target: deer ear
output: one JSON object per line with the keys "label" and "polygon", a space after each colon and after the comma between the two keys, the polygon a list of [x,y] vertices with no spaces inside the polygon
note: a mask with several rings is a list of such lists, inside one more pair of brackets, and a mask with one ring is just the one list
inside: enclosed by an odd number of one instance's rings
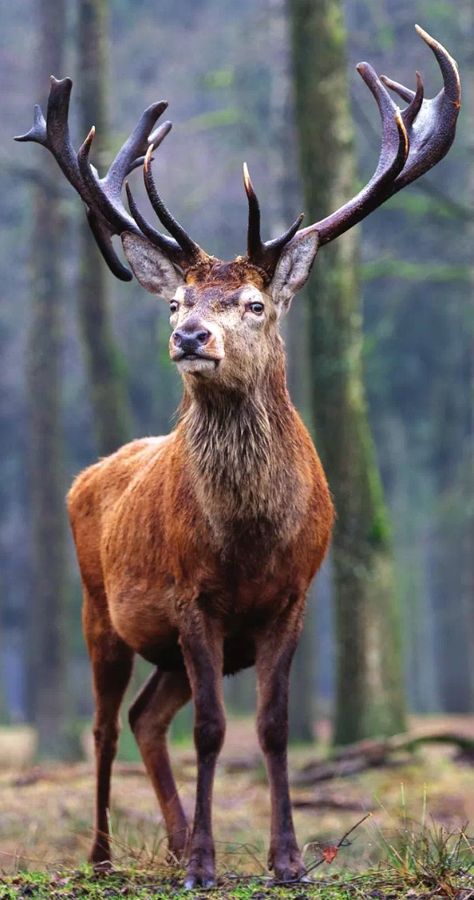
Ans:
{"label": "deer ear", "polygon": [[184,276],[181,270],[174,265],[165,254],[156,247],[146,238],[131,232],[124,232],[121,236],[122,243],[125,254],[134,274],[141,285],[151,293],[160,295],[167,300],[171,300],[174,296],[178,287],[184,284]]}
{"label": "deer ear", "polygon": [[285,246],[278,262],[270,287],[272,298],[280,313],[288,308],[294,295],[303,287],[308,277],[318,249],[319,236],[316,230],[301,236],[297,235]]}

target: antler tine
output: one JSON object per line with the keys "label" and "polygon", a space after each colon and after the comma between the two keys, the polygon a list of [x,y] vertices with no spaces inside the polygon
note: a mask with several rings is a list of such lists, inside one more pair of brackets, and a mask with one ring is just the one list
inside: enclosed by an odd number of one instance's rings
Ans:
{"label": "antler tine", "polygon": [[110,194],[119,197],[122,189],[124,180],[131,171],[143,163],[145,155],[150,144],[156,150],[172,128],[172,123],[168,121],[164,122],[151,134],[152,128],[156,121],[168,107],[168,103],[163,101],[150,105],[143,113],[135,128],[114,159],[103,181],[104,186]]}
{"label": "antler tine", "polygon": [[174,239],[162,234],[150,225],[140,212],[136,204],[127,181],[125,185],[128,202],[131,214],[143,234],[156,246],[167,254],[171,259],[179,264],[183,265],[183,252],[179,245]]}
{"label": "antler tine", "polygon": [[87,202],[81,191],[82,186],[75,152],[70,141],[68,121],[69,104],[73,81],[68,77],[59,80],[51,75],[46,121],[40,106],[36,104],[34,108],[34,125],[26,134],[13,138],[17,141],[22,142],[34,141],[47,148],[53,155],[66,177],[81,196]]}
{"label": "antler tine", "polygon": [[279,237],[267,242],[262,242],[260,234],[260,206],[249,172],[247,163],[243,163],[243,180],[248,202],[248,214],[247,253],[249,261],[266,271],[268,275],[272,275],[284,247],[295,234],[300,226],[304,215],[300,214],[293,224]]}
{"label": "antler tine", "polygon": [[461,91],[461,87],[458,69],[456,61],[452,58],[444,46],[416,23],[415,28],[418,34],[422,39],[430,48],[434,54],[440,67],[443,78],[444,92],[447,98],[453,102],[457,109],[460,109]]}
{"label": "antler tine", "polygon": [[318,231],[321,245],[331,241],[360,221],[387,198],[392,182],[402,169],[407,157],[409,148],[407,132],[398,108],[392,101],[388,92],[370,64],[364,62],[358,64],[357,70],[369,88],[377,103],[382,121],[382,141],[378,164],[373,176],[368,183],[355,197],[334,213],[314,225],[309,226],[301,231],[302,235],[314,230]]}
{"label": "antler tine", "polygon": [[[166,135],[168,134],[172,127],[172,122],[166,121],[151,134],[148,139],[147,150],[150,143],[153,147],[153,151],[157,149]],[[136,157],[130,164],[128,170],[125,174],[125,178],[136,169],[141,167],[144,163],[145,157],[145,152],[140,156]],[[152,155],[152,162],[154,158]]]}
{"label": "antler tine", "polygon": [[[410,145],[410,152],[405,166],[395,181],[392,192],[394,194],[430,169],[446,155],[454,139],[457,119],[461,102],[461,86],[456,62],[442,45],[416,24],[416,31],[436,56],[443,78],[443,89],[432,99],[418,98],[423,88],[421,77],[417,71],[417,90],[409,106],[402,114],[409,133]],[[408,94],[408,89],[384,76],[383,81],[392,90],[402,96]],[[418,112],[421,108],[421,114],[418,118]]]}
{"label": "antler tine", "polygon": [[116,253],[112,243],[112,232],[105,220],[87,208],[86,211],[87,220],[97,244],[111,272],[119,279],[127,282],[132,280],[133,276],[131,272],[120,260]]}
{"label": "antler tine", "polygon": [[82,181],[86,189],[86,193],[91,199],[89,206],[99,211],[111,227],[112,233],[120,234],[125,230],[137,231],[135,224],[126,211],[121,201],[120,194],[116,188],[109,194],[103,189],[103,184],[96,174],[89,160],[89,156],[95,134],[95,127],[93,126],[77,153],[77,160]]}
{"label": "antler tine", "polygon": [[248,202],[248,219],[247,242],[247,252],[249,259],[256,257],[262,250],[262,244],[260,232],[260,224],[261,218],[259,202],[252,183],[246,161],[243,164],[243,180]]}
{"label": "antler tine", "polygon": [[153,208],[160,221],[174,238],[188,260],[195,263],[201,260],[208,259],[208,255],[193,241],[184,229],[171,214],[164,204],[159,195],[151,171],[151,158],[154,146],[150,145],[145,156],[143,172],[144,172],[144,182],[148,197]]}
{"label": "antler tine", "polygon": [[38,104],[34,104],[34,123],[31,129],[22,135],[15,136],[14,140],[18,142],[36,142],[43,146],[47,145],[46,123],[41,106]]}

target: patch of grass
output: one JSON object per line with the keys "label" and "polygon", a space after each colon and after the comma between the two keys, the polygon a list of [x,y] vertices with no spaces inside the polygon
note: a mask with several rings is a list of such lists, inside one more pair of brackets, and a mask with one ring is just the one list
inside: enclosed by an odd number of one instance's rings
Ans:
{"label": "patch of grass", "polygon": [[399,875],[405,884],[416,886],[421,885],[442,897],[457,898],[460,884],[469,885],[472,892],[470,896],[474,897],[474,840],[466,833],[466,828],[452,832],[442,825],[433,821],[419,825],[407,821],[404,826],[397,834],[394,840],[386,840],[386,850],[390,868]]}
{"label": "patch of grass", "polygon": [[285,886],[271,884],[268,879],[254,877],[248,878],[226,876],[220,879],[216,889],[188,892],[182,887],[183,873],[168,869],[152,873],[128,868],[116,870],[109,874],[97,876],[89,866],[78,870],[49,873],[21,873],[0,880],[0,900],[16,900],[29,897],[39,900],[51,900],[55,898],[67,900],[102,900],[126,897],[136,900],[201,900],[205,897],[209,900],[349,900],[396,900],[408,897],[412,900],[443,900],[466,900],[473,896],[474,882],[466,874],[427,886],[424,882],[408,881],[395,868],[379,869],[352,876],[342,873],[328,879],[319,879],[314,882]]}
{"label": "patch of grass", "polygon": [[182,887],[183,875],[179,872],[153,873],[143,872],[132,869],[120,869],[106,875],[96,876],[90,867],[84,867],[73,872],[61,871],[54,873],[22,873],[0,880],[0,900],[12,900],[29,897],[39,900],[51,900],[57,898],[76,900],[129,897],[135,900],[188,900],[205,896],[209,900],[279,900],[284,897],[290,900],[344,900],[373,896],[386,896],[376,891],[383,885],[385,891],[387,884],[392,896],[399,896],[400,885],[395,885],[393,879],[382,878],[378,872],[345,879],[341,875],[329,880],[320,880],[312,884],[301,883],[293,886],[283,886],[273,885],[267,880],[256,878],[247,879],[227,877],[220,879],[217,889],[188,892]]}
{"label": "patch of grass", "polygon": [[[191,898],[215,900],[320,900],[398,900],[405,897],[414,900],[471,900],[474,896],[474,856],[472,840],[463,829],[455,834],[434,823],[411,826],[407,820],[404,827],[390,840],[385,839],[386,861],[377,868],[356,875],[341,871],[333,876],[290,885],[273,884],[267,875],[247,877],[230,873],[220,876],[216,889],[188,892],[183,887],[183,870],[156,863],[151,867],[125,866],[98,876],[89,865],[73,870],[62,869],[51,872],[21,872],[0,878],[0,900],[13,900],[30,897],[40,900],[63,899],[68,900],[102,900],[125,897],[141,900],[187,900]],[[224,855],[228,865],[234,851],[229,847],[229,853]],[[309,871],[317,865],[306,859]],[[239,851],[251,851],[243,845]]]}
{"label": "patch of grass", "polygon": [[[46,764],[24,768],[13,764],[0,771],[1,812],[0,821],[0,900],[25,897],[50,898],[155,898],[229,900],[281,900],[285,897],[297,900],[363,900],[385,900],[406,897],[410,900],[474,900],[473,843],[462,823],[468,820],[474,823],[474,768],[454,759],[450,747],[426,746],[401,761],[397,767],[381,767],[350,778],[338,778],[327,784],[299,785],[296,777],[292,787],[297,835],[301,846],[306,846],[305,861],[309,868],[324,856],[325,861],[310,871],[316,882],[288,887],[270,886],[265,865],[270,817],[269,790],[260,760],[253,721],[229,722],[227,743],[217,772],[214,802],[214,817],[219,885],[218,891],[184,893],[182,872],[165,866],[166,842],[163,825],[151,785],[140,766],[118,763],[114,772],[112,812],[113,857],[117,867],[111,875],[99,879],[81,862],[86,858],[92,837],[94,770],[90,755],[80,764]],[[173,765],[188,819],[193,815],[196,769],[192,744],[179,741],[172,748]],[[296,772],[315,757],[315,749],[291,749],[289,770]],[[341,851],[329,867],[326,855],[368,810],[373,814],[341,845]]]}

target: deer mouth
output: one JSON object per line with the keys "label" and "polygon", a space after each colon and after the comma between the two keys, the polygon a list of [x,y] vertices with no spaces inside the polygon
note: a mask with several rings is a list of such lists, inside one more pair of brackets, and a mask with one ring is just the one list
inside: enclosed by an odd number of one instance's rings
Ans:
{"label": "deer mouth", "polygon": [[220,360],[213,357],[190,353],[174,359],[180,372],[192,374],[198,374],[208,372],[214,372],[218,367]]}

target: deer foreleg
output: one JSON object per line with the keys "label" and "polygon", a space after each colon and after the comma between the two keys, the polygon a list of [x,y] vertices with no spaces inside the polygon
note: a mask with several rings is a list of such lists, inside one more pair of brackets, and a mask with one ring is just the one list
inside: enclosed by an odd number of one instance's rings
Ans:
{"label": "deer foreleg", "polygon": [[192,690],[195,711],[194,736],[197,758],[197,779],[195,812],[185,884],[188,889],[198,886],[209,887],[214,884],[215,870],[215,854],[212,830],[212,795],[216,761],[225,736],[225,721],[222,685],[223,657],[222,636],[217,625],[195,607],[181,628],[180,639],[184,658]]}
{"label": "deer foreleg", "polygon": [[257,725],[259,741],[264,754],[271,792],[271,837],[268,864],[273,869],[276,881],[292,881],[303,875],[305,871],[296,840],[289,791],[287,759],[288,727],[288,699],[290,667],[301,629],[304,605],[301,601],[296,601],[288,611],[277,619],[257,640],[256,664],[258,692]]}

